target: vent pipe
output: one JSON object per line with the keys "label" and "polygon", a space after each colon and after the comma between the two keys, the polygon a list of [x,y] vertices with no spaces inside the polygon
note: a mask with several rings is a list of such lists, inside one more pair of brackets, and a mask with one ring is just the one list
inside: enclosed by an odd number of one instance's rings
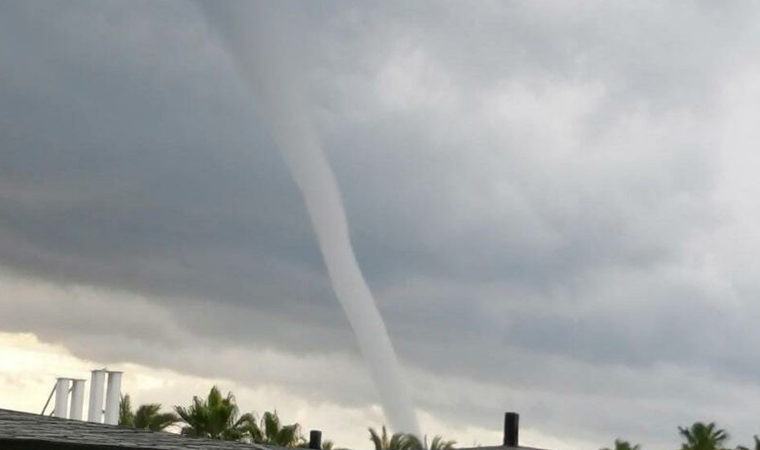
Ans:
{"label": "vent pipe", "polygon": [[86,380],[82,379],[73,379],[73,386],[71,392],[71,402],[69,415],[69,419],[78,420],[83,420],[83,409],[85,385]]}
{"label": "vent pipe", "polygon": [[321,450],[322,446],[321,441],[322,433],[318,430],[311,430],[309,439],[308,448],[314,450]]}
{"label": "vent pipe", "polygon": [[54,417],[63,418],[67,418],[68,408],[68,397],[71,384],[71,379],[67,378],[58,378],[56,383],[55,396]]}
{"label": "vent pipe", "polygon": [[119,407],[121,396],[121,384],[122,372],[114,371],[108,371],[107,391],[106,395],[105,416],[105,424],[117,425],[119,417]]}
{"label": "vent pipe", "polygon": [[504,425],[503,446],[508,447],[518,447],[519,445],[518,432],[519,434],[519,414],[512,412],[505,413]]}
{"label": "vent pipe", "polygon": [[103,415],[103,397],[106,371],[102,368],[101,370],[92,370],[89,400],[88,417],[88,421],[93,422],[102,423]]}

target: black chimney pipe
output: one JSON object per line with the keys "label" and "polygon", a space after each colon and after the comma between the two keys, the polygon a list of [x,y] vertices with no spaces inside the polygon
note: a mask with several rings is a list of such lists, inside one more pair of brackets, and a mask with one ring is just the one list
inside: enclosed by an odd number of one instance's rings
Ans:
{"label": "black chimney pipe", "polygon": [[519,447],[518,431],[519,433],[519,414],[512,412],[506,412],[504,420],[504,426],[503,445],[507,447]]}
{"label": "black chimney pipe", "polygon": [[322,435],[321,431],[317,430],[311,430],[310,432],[309,445],[309,449],[316,450],[321,450],[321,435]]}

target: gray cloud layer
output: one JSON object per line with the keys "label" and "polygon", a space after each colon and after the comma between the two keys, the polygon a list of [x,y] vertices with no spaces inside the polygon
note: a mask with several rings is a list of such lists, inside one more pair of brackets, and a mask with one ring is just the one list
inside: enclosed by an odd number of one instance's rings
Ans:
{"label": "gray cloud layer", "polygon": [[[730,402],[760,396],[760,365],[751,358],[760,336],[753,328],[758,288],[751,271],[760,243],[744,224],[755,215],[732,200],[752,192],[723,189],[736,177],[725,160],[728,128],[724,124],[737,74],[753,74],[755,9],[737,3],[587,2],[584,6],[546,1],[525,3],[462,3],[303,6],[309,103],[344,192],[358,258],[379,301],[401,359],[422,381],[440,375],[441,389],[457,399],[416,392],[422,407],[459,420],[483,420],[514,404],[546,431],[597,439],[628,433],[657,444],[671,440],[675,425],[691,420],[721,418],[742,433],[755,433],[753,412]],[[57,304],[55,320],[42,318],[48,307],[7,303],[0,330],[32,331],[65,343],[77,354],[201,370],[185,361],[188,332],[207,347],[265,347],[293,353],[356,354],[355,344],[330,288],[297,191],[260,120],[261,115],[196,5],[173,1],[7,2],[0,6],[0,263],[13,272],[65,284],[89,285],[139,293],[168,315],[141,328],[139,320],[113,318],[112,331],[147,341],[144,353],[84,346],[83,337],[110,331],[86,329]],[[104,301],[104,305],[130,310],[134,305]],[[642,413],[656,424],[632,423]]]}

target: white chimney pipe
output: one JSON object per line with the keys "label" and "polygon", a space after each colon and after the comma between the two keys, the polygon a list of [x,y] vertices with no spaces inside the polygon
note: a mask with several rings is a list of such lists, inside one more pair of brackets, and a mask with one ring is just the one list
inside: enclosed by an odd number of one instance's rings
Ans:
{"label": "white chimney pipe", "polygon": [[71,379],[65,378],[58,378],[56,385],[54,417],[63,418],[67,418],[68,400],[69,391],[71,383]]}
{"label": "white chimney pipe", "polygon": [[103,417],[103,399],[106,370],[92,370],[88,412],[88,421],[93,422],[102,423]]}
{"label": "white chimney pipe", "polygon": [[73,385],[71,397],[71,403],[70,408],[69,419],[78,420],[82,420],[83,416],[83,409],[85,385],[86,380],[80,379],[73,380]]}
{"label": "white chimney pipe", "polygon": [[117,425],[119,417],[119,407],[121,395],[121,384],[122,372],[113,371],[109,371],[108,376],[105,412],[105,424]]}

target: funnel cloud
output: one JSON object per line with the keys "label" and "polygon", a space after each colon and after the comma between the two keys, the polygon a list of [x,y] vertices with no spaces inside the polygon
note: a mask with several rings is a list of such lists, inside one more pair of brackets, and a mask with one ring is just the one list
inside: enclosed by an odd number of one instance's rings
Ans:
{"label": "funnel cloud", "polygon": [[[734,436],[729,446],[747,445],[758,432],[757,413],[739,406],[760,403],[760,365],[754,357],[759,343],[760,185],[757,178],[760,105],[760,5],[749,2],[581,2],[458,2],[269,2],[279,10],[258,13],[243,0],[188,2],[181,0],[0,2],[0,373],[1,407],[39,413],[52,381],[69,363],[52,355],[71,351],[87,374],[93,360],[102,365],[137,364],[124,384],[137,403],[183,404],[215,383],[235,393],[244,411],[277,409],[284,417],[321,430],[342,448],[370,447],[366,428],[386,422],[375,385],[333,289],[301,194],[272,135],[272,109],[251,94],[227,47],[236,44],[258,71],[272,72],[305,107],[340,188],[356,255],[389,331],[423,430],[467,445],[500,443],[504,410],[521,412],[526,446],[572,450],[599,449],[621,435],[649,450],[681,448],[676,426],[713,420]],[[298,9],[272,32],[255,28]],[[268,67],[281,54],[293,74]],[[293,34],[303,57],[282,39]],[[35,365],[13,356],[35,355]],[[45,349],[26,345],[35,336]]]}
{"label": "funnel cloud", "polygon": [[222,36],[238,70],[263,107],[263,117],[281,151],[287,165],[302,194],[335,293],[355,333],[361,350],[371,369],[387,420],[395,431],[410,432],[419,435],[418,422],[405,385],[397,358],[384,323],[358,264],[351,243],[348,225],[341,195],[333,172],[321,147],[303,104],[303,95],[299,81],[293,74],[297,73],[298,47],[288,29],[298,22],[296,13],[277,3],[253,2],[216,5],[201,3],[215,30]]}

